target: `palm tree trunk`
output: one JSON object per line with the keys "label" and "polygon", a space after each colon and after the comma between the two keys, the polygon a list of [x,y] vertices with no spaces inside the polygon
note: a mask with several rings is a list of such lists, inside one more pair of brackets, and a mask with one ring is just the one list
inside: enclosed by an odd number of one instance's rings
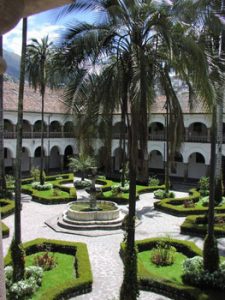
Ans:
{"label": "palm tree trunk", "polygon": [[165,175],[165,190],[168,195],[169,191],[169,184],[170,186],[169,179],[169,148],[169,114],[168,116],[169,109],[168,104],[168,100],[167,98],[166,105],[166,158]]}
{"label": "palm tree trunk", "polygon": [[41,121],[42,119],[41,126],[41,154],[40,171],[40,184],[43,185],[44,185],[44,147],[43,149],[44,143],[44,97],[45,95],[44,88],[41,93],[42,102],[41,103]]}
{"label": "palm tree trunk", "polygon": [[23,121],[23,103],[24,95],[25,73],[25,63],[26,53],[27,31],[27,20],[25,17],[23,20],[23,35],[22,50],[20,70],[19,96],[18,103],[18,109],[17,132],[17,138],[16,155],[15,178],[15,207],[14,230],[14,240],[12,250],[16,253],[12,253],[13,265],[13,279],[15,282],[21,280],[24,276],[24,261],[23,252],[21,248],[21,208],[22,210],[21,201],[21,167],[22,159],[21,161],[22,145]]}
{"label": "palm tree trunk", "polygon": [[135,226],[136,204],[136,185],[137,167],[138,147],[137,149],[138,141],[138,136],[137,138],[138,129],[136,117],[136,113],[133,113],[131,127],[128,125],[129,134],[128,138],[129,154],[129,176],[130,180],[129,201],[129,210],[127,220],[126,228],[127,234],[125,242],[124,267],[124,276],[123,281],[120,292],[120,300],[136,300],[139,294],[138,286],[137,273],[137,255],[135,245]]}
{"label": "palm tree trunk", "polygon": [[[5,197],[6,191],[5,173],[4,160],[4,126],[3,109],[4,111],[3,104],[3,74],[0,74],[0,197]],[[3,40],[1,35],[0,38],[0,57],[3,57]]]}
{"label": "palm tree trunk", "polygon": [[[3,76],[4,75],[0,74],[0,197],[1,197],[5,194],[6,188],[5,182],[4,165],[4,131],[3,110]],[[2,244],[2,230],[0,230],[0,300],[6,300],[5,277],[4,274],[3,249]],[[3,49],[2,36],[0,36],[0,57],[4,56],[3,55]],[[0,213],[0,224],[1,222],[1,211]]]}
{"label": "palm tree trunk", "polygon": [[219,265],[219,257],[216,238],[215,239],[214,232],[214,207],[215,185],[215,175],[216,153],[216,139],[217,133],[216,135],[217,130],[216,125],[216,107],[214,104],[212,116],[211,140],[211,151],[210,174],[210,193],[209,197],[208,220],[208,229],[206,237],[204,242],[203,253],[204,265],[204,269],[212,273],[213,272],[217,270]]}

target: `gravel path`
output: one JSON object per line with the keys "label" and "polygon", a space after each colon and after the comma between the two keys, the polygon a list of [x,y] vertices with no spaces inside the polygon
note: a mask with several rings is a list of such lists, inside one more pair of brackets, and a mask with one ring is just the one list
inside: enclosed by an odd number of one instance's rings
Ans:
{"label": "gravel path", "polygon": [[[30,196],[24,195],[23,199],[22,220],[22,240],[23,242],[38,238],[48,238],[71,241],[83,242],[87,244],[90,257],[94,280],[92,293],[87,294],[72,298],[78,300],[114,300],[118,299],[119,289],[122,281],[123,271],[123,265],[119,255],[119,248],[123,238],[123,234],[121,230],[116,233],[103,236],[91,237],[55,232],[43,222],[54,216],[61,214],[66,209],[66,204],[56,205],[53,206],[40,204],[30,201]],[[154,201],[152,192],[140,196],[140,201],[137,202],[137,214],[141,221],[140,225],[136,227],[136,239],[142,239],[152,237],[169,235],[169,236],[193,241],[200,247],[202,247],[202,239],[200,238],[185,236],[179,234],[180,229],[180,225],[184,220],[183,216],[179,218],[160,212],[154,210],[153,205]],[[14,216],[10,216],[3,220],[5,224],[10,227],[10,237],[3,240],[4,254],[8,250],[11,240],[13,229]],[[139,300],[165,300],[169,298],[149,292],[141,292]],[[85,191],[78,191],[78,198],[88,197]],[[221,249],[225,249],[225,239],[219,239]],[[176,192],[176,195],[182,197],[187,193]],[[127,211],[127,205],[120,206],[125,211]]]}

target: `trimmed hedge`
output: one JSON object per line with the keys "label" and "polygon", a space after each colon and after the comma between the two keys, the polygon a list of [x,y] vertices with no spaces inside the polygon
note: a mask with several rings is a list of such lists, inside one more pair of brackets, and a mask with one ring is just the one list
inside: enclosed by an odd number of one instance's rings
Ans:
{"label": "trimmed hedge", "polygon": [[[180,228],[182,234],[185,234],[197,236],[205,236],[205,235],[207,232],[207,217],[204,215],[196,216],[198,215],[192,215],[187,217],[186,217],[185,221],[182,224]],[[214,233],[216,237],[225,237],[225,226],[224,224],[224,228],[219,227],[215,222],[214,229]],[[225,214],[216,214],[215,217],[224,219],[225,222]]]}
{"label": "trimmed hedge", "polygon": [[32,178],[27,179],[23,180],[23,183],[26,183],[22,185],[22,192],[31,195],[33,201],[43,204],[49,204],[49,205],[66,203],[77,200],[77,196],[76,189],[73,187],[67,187],[62,185],[69,182],[73,182],[73,174],[69,173],[71,174],[65,174],[54,176],[47,176],[46,181],[51,183],[53,184],[53,188],[57,188],[61,190],[62,191],[69,193],[69,197],[68,198],[57,196],[51,197],[51,198],[40,195],[40,191],[37,190],[32,188],[31,184],[32,182]]}
{"label": "trimmed hedge", "polygon": [[[149,272],[143,265],[139,259],[138,262],[138,277],[140,289],[150,291],[156,292],[177,300],[183,299],[192,300],[204,300],[209,299],[213,300],[216,298],[210,298],[207,293],[197,288],[168,280]],[[177,249],[177,251],[181,252],[188,257],[192,257],[198,255],[202,255],[202,251],[192,242],[168,238],[152,238],[143,240],[139,241],[136,241],[137,252],[147,251],[150,250],[156,246],[157,242],[162,241],[167,241],[173,246]],[[125,245],[126,244],[122,243],[120,252],[123,259]]]}
{"label": "trimmed hedge", "polygon": [[[92,275],[88,252],[86,244],[82,243],[69,242],[65,241],[53,240],[43,239],[39,238],[25,243],[23,245],[26,255],[33,254],[41,250],[37,247],[43,244],[51,247],[51,252],[58,252],[73,255],[75,255],[75,262],[74,266],[77,277],[66,282],[62,282],[61,286],[56,286],[53,288],[47,289],[45,293],[42,294],[41,300],[58,300],[65,299],[85,293],[92,291],[92,284],[93,280]],[[5,258],[5,265],[11,264],[11,255],[10,250]]]}
{"label": "trimmed hedge", "polygon": [[[194,203],[198,202],[200,198],[200,194],[197,190],[193,189],[192,188],[189,192],[189,196],[180,198],[166,198],[160,201],[156,201],[154,204],[155,209],[157,209],[164,212],[169,213],[176,216],[180,216],[195,215],[203,214],[203,213],[208,211],[208,207],[196,208],[193,207],[187,208],[178,205],[182,205],[185,201],[193,201]],[[218,207],[214,209],[218,212],[224,212],[225,210],[224,208],[218,208]]]}
{"label": "trimmed hedge", "polygon": [[[2,219],[7,217],[13,213],[14,213],[15,207],[15,202],[13,200],[7,199],[0,199],[0,203],[1,207],[0,205],[1,217]],[[3,205],[5,206],[2,206]]]}
{"label": "trimmed hedge", "polygon": [[1,227],[2,231],[2,237],[5,238],[9,236],[9,227],[2,222],[0,222]]}

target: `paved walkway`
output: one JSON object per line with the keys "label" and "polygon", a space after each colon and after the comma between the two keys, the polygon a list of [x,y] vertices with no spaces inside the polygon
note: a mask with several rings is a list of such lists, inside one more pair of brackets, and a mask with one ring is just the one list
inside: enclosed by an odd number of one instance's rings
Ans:
{"label": "paved walkway", "polygon": [[[117,300],[120,286],[122,281],[123,271],[123,265],[119,255],[120,244],[123,239],[123,233],[119,230],[117,234],[103,236],[91,237],[62,233],[57,233],[47,226],[44,222],[54,216],[61,214],[66,209],[66,204],[56,205],[52,206],[48,205],[44,205],[29,201],[30,197],[25,194],[23,199],[22,220],[22,241],[24,242],[38,237],[72,241],[84,242],[87,244],[90,257],[94,280],[92,293],[72,298],[78,300],[98,300],[102,299],[109,300]],[[180,229],[180,225],[184,220],[183,216],[180,218],[160,212],[154,210],[153,205],[154,201],[152,193],[140,195],[140,201],[137,202],[137,216],[141,219],[141,223],[136,229],[136,239],[142,239],[152,237],[170,235],[168,236],[194,241],[198,246],[202,247],[202,239],[200,238],[185,236],[179,234]],[[10,237],[3,240],[4,254],[10,246],[13,229],[14,216],[8,216],[3,222],[10,227]],[[168,298],[149,292],[141,292],[139,300],[166,300]],[[225,239],[219,239],[220,247],[224,249]],[[85,197],[85,191],[80,191],[77,197]],[[180,197],[185,194],[180,192],[175,194]],[[127,211],[127,206],[120,206],[125,211]]]}

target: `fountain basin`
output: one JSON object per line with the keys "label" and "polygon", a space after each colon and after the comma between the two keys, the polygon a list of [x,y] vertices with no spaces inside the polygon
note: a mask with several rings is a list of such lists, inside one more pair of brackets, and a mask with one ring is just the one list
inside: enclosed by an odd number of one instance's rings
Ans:
{"label": "fountain basin", "polygon": [[98,210],[80,211],[73,208],[77,205],[89,205],[89,201],[77,201],[71,202],[68,204],[68,208],[66,212],[64,214],[65,218],[76,221],[106,221],[115,220],[119,218],[120,216],[120,210],[116,203],[109,201],[104,201],[98,200],[97,202],[97,206],[103,204],[112,206],[110,210]]}

